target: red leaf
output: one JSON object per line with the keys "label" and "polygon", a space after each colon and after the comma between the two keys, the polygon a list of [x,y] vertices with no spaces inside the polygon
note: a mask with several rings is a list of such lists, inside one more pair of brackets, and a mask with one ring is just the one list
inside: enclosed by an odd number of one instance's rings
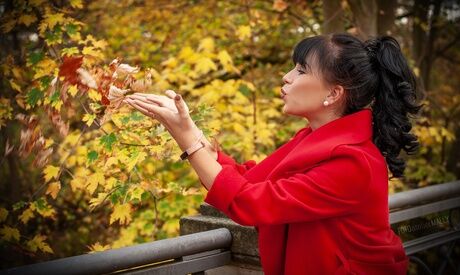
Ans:
{"label": "red leaf", "polygon": [[77,72],[77,71],[81,66],[83,62],[83,56],[69,56],[65,55],[63,58],[63,63],[60,65],[59,70],[59,76],[63,76],[67,82],[68,82],[73,85],[77,84],[79,81],[79,76]]}

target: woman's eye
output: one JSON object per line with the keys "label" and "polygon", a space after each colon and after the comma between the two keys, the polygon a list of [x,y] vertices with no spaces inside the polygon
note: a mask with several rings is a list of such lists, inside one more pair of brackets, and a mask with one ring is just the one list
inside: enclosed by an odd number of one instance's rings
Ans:
{"label": "woman's eye", "polygon": [[306,73],[300,70],[296,70],[300,73],[298,74],[304,74]]}

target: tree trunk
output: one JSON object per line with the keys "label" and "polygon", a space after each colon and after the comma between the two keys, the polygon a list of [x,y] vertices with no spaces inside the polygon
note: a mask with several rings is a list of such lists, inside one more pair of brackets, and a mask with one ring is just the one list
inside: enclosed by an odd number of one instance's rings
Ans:
{"label": "tree trunk", "polygon": [[341,5],[341,0],[323,0],[323,14],[322,33],[327,34],[337,32],[346,32],[345,25],[346,21],[345,20],[345,16],[344,11]]}

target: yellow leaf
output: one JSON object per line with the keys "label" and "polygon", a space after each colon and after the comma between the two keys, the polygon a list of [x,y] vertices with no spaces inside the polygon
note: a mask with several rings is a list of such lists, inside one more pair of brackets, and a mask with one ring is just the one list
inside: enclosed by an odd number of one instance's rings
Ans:
{"label": "yellow leaf", "polygon": [[50,196],[54,199],[56,199],[57,195],[61,188],[61,183],[58,181],[56,181],[49,184],[47,190],[46,189],[46,194],[50,194]]}
{"label": "yellow leaf", "polygon": [[4,225],[2,229],[0,229],[0,234],[2,234],[2,239],[7,241],[11,241],[14,240],[19,241],[20,235],[19,230],[15,228],[9,227],[11,226]]}
{"label": "yellow leaf", "polygon": [[100,251],[104,251],[112,248],[111,247],[110,245],[102,245],[98,242],[96,242],[96,243],[90,246],[86,246],[90,249],[90,252],[88,253],[92,253]]}
{"label": "yellow leaf", "polygon": [[47,165],[44,170],[43,172],[44,176],[45,182],[49,182],[52,178],[58,179],[59,175],[60,168],[55,166],[49,165]]}
{"label": "yellow leaf", "polygon": [[17,84],[16,84],[14,80],[11,79],[9,80],[11,88],[19,92],[23,92],[21,90],[21,87]]}
{"label": "yellow leaf", "polygon": [[60,168],[55,166],[49,165],[47,165],[44,170],[43,172],[44,174],[45,181],[48,182],[52,179],[55,178],[57,181],[60,169]]}
{"label": "yellow leaf", "polygon": [[251,33],[251,29],[249,25],[245,26],[239,26],[237,30],[237,35],[240,40],[245,40],[245,39],[250,37]]}
{"label": "yellow leaf", "polygon": [[74,8],[80,9],[84,7],[83,6],[82,0],[71,0],[70,3],[70,5]]}
{"label": "yellow leaf", "polygon": [[199,59],[196,65],[196,71],[198,71],[200,73],[205,74],[212,70],[216,70],[217,68],[215,64],[210,58],[206,57],[203,57]]}
{"label": "yellow leaf", "polygon": [[80,177],[75,177],[70,181],[70,185],[73,192],[74,190],[74,192],[79,189],[84,189],[84,188],[86,184],[86,180],[84,178]]}
{"label": "yellow leaf", "polygon": [[54,71],[57,67],[56,62],[49,58],[46,58],[38,62],[35,68],[35,74],[33,78],[36,79],[40,78],[44,76],[52,75]]}
{"label": "yellow leaf", "polygon": [[36,252],[38,249],[44,252],[50,253],[54,253],[50,246],[45,242],[44,241],[46,238],[46,236],[40,235],[36,235],[33,239],[27,242],[27,246],[31,252]]}
{"label": "yellow leaf", "polygon": [[88,178],[88,182],[86,186],[87,189],[90,194],[94,193],[99,184],[103,184],[105,179],[104,174],[101,172],[97,172],[93,174]]}
{"label": "yellow leaf", "polygon": [[94,101],[100,101],[102,97],[101,98],[101,94],[97,91],[93,89],[89,89],[88,94],[89,98],[93,100]]}
{"label": "yellow leaf", "polygon": [[201,50],[205,52],[212,52],[214,49],[214,40],[210,37],[208,37],[201,40],[199,45],[198,50]]}
{"label": "yellow leaf", "polygon": [[14,27],[16,25],[16,21],[15,19],[11,19],[7,21],[1,26],[3,32],[6,33],[10,32]]}
{"label": "yellow leaf", "polygon": [[19,23],[23,23],[24,25],[28,27],[30,24],[34,23],[37,19],[35,15],[31,14],[24,14],[19,17]]}
{"label": "yellow leaf", "polygon": [[63,48],[61,51],[61,56],[68,55],[68,56],[77,55],[80,53],[79,49],[76,47],[71,47],[67,48]]}
{"label": "yellow leaf", "polygon": [[223,50],[218,53],[218,58],[220,62],[224,67],[225,69],[230,68],[229,66],[233,63],[231,58],[227,51],[225,50]]}
{"label": "yellow leaf", "polygon": [[90,126],[92,125],[96,117],[96,115],[94,114],[85,114],[83,117],[82,121],[85,122],[86,122],[87,125]]}
{"label": "yellow leaf", "polygon": [[32,207],[30,207],[24,211],[23,212],[19,217],[19,219],[23,222],[21,223],[27,224],[27,223],[30,219],[34,217],[34,215]]}
{"label": "yellow leaf", "polygon": [[51,30],[58,24],[65,22],[64,14],[62,13],[57,13],[51,14],[47,13],[46,12],[44,21],[46,22],[48,28]]}
{"label": "yellow leaf", "polygon": [[8,215],[8,211],[4,208],[0,208],[0,222],[1,222],[5,221]]}
{"label": "yellow leaf", "polygon": [[92,42],[92,43],[95,49],[96,48],[104,49],[108,44],[106,41],[102,40],[96,40]]}
{"label": "yellow leaf", "polygon": [[110,224],[114,223],[118,219],[120,224],[128,224],[131,220],[131,213],[132,209],[130,204],[128,203],[124,203],[126,204],[116,204],[110,217]]}
{"label": "yellow leaf", "polygon": [[107,196],[108,193],[100,192],[97,197],[98,198],[94,198],[90,199],[90,209],[91,211],[95,209],[94,208],[101,204]]}
{"label": "yellow leaf", "polygon": [[72,97],[75,97],[76,93],[77,95],[78,90],[76,85],[71,85],[67,91]]}
{"label": "yellow leaf", "polygon": [[86,46],[88,47],[84,47],[81,54],[88,55],[96,57],[103,58],[103,55],[101,51],[96,49],[97,48],[90,46]]}
{"label": "yellow leaf", "polygon": [[144,192],[144,188],[143,190],[141,187],[133,185],[134,186],[130,188],[129,192],[131,196],[131,199],[139,199],[137,200],[141,201],[141,197]]}

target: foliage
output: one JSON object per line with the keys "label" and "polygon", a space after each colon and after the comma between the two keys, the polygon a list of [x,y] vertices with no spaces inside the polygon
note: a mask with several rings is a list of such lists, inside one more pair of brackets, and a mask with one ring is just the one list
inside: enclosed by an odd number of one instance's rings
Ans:
{"label": "foliage", "polygon": [[[0,246],[3,251],[18,253],[3,265],[23,264],[19,260],[25,255],[35,261],[109,249],[175,236],[179,233],[179,217],[196,213],[205,193],[191,167],[185,162],[179,161],[179,148],[160,124],[121,104],[121,98],[128,93],[137,91],[161,94],[167,89],[180,91],[192,111],[192,118],[208,137],[219,138],[222,149],[239,161],[250,159],[260,161],[291,137],[299,128],[305,126],[305,121],[281,115],[282,101],[279,97],[282,72],[291,68],[290,52],[295,43],[304,36],[317,34],[318,24],[312,17],[322,9],[318,3],[274,1],[238,2],[228,1],[165,1],[115,1],[108,6],[106,1],[61,1],[59,5],[52,1],[13,1],[7,8],[0,22],[0,30],[13,47],[1,54],[2,93],[0,97],[0,142],[3,147],[0,171],[2,199],[0,206]],[[434,112],[414,122],[414,132],[421,137],[422,147],[420,154],[409,159],[407,176],[404,181],[390,182],[390,192],[452,180],[454,176],[447,172],[441,157],[444,145],[455,140],[452,128],[444,126],[439,114]],[[453,88],[448,85],[440,88],[441,94]]]}

